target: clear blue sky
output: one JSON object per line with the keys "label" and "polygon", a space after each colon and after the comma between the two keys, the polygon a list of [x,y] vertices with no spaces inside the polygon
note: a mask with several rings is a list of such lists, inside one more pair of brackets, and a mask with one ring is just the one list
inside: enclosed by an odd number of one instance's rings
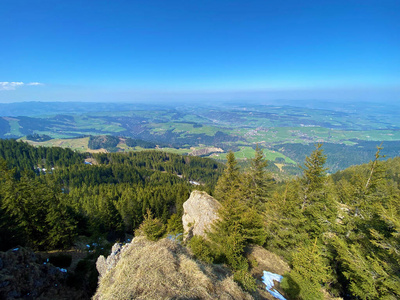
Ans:
{"label": "clear blue sky", "polygon": [[400,100],[400,0],[333,0],[305,1],[279,0],[246,1],[224,0],[140,0],[0,0],[0,102],[25,101],[117,101],[171,99],[183,100],[216,99],[263,99]]}

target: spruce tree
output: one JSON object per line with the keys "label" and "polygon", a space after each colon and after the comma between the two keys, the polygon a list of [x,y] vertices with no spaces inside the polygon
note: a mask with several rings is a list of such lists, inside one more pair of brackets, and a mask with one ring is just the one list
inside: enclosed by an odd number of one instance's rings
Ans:
{"label": "spruce tree", "polygon": [[301,166],[303,173],[302,181],[303,185],[303,197],[302,210],[304,210],[307,206],[311,204],[313,200],[313,196],[321,190],[326,180],[326,172],[327,168],[323,168],[326,161],[326,155],[323,154],[322,144],[315,144],[316,148],[311,154],[311,155],[306,157],[305,161],[304,166]]}
{"label": "spruce tree", "polygon": [[266,159],[262,149],[257,144],[254,157],[251,161],[251,166],[245,177],[245,183],[242,187],[243,191],[243,195],[246,200],[253,207],[261,211],[265,210],[265,203],[271,191],[273,181],[271,176],[267,173],[266,168],[268,166],[268,162]]}
{"label": "spruce tree", "polygon": [[232,193],[236,193],[239,186],[239,182],[240,174],[234,154],[232,151],[229,151],[227,155],[227,163],[224,172],[220,177],[216,186],[214,194],[216,199],[222,202]]}
{"label": "spruce tree", "polygon": [[281,284],[285,291],[294,299],[301,299],[306,300],[310,299],[317,300],[323,300],[324,296],[322,292],[322,284],[326,283],[329,279],[329,268],[323,258],[322,253],[317,243],[317,239],[316,238],[314,244],[310,244],[309,241],[305,241],[294,253],[292,259],[292,271],[288,274],[286,274]]}

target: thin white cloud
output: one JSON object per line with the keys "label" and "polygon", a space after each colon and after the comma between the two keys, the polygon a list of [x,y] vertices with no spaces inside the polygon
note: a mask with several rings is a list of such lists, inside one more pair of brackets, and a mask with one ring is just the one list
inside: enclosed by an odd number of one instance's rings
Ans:
{"label": "thin white cloud", "polygon": [[0,82],[0,90],[14,90],[18,87],[24,85],[24,83],[22,82]]}
{"label": "thin white cloud", "polygon": [[38,82],[31,82],[26,84],[23,82],[0,82],[0,91],[3,90],[14,90],[17,88],[25,85],[30,86],[40,86],[45,84]]}

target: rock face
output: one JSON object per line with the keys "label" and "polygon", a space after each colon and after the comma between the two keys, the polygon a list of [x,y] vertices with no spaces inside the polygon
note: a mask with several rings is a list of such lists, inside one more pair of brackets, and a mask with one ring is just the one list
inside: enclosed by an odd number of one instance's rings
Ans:
{"label": "rock face", "polygon": [[222,206],[219,202],[212,197],[206,193],[201,191],[193,191],[190,196],[188,200],[183,204],[184,213],[182,219],[184,230],[184,234],[185,240],[189,240],[193,235],[197,235],[201,236],[206,237],[206,231],[210,228],[210,224],[214,222],[218,217],[217,210]]}
{"label": "rock face", "polygon": [[207,155],[211,153],[220,152],[224,152],[221,148],[211,147],[205,147],[207,148],[197,149],[193,150],[189,155],[194,156],[198,156]]}
{"label": "rock face", "polygon": [[120,258],[122,253],[126,250],[129,245],[129,243],[124,245],[120,243],[115,243],[112,248],[111,253],[107,258],[107,259],[102,255],[99,256],[96,263],[96,267],[99,273],[100,277],[104,275],[107,271],[116,266]]}
{"label": "rock face", "polygon": [[253,246],[249,246],[246,252],[246,257],[251,261],[255,262],[256,267],[253,266],[252,273],[261,275],[263,271],[267,271],[278,274],[282,275],[290,271],[290,267],[282,258],[260,246],[256,245],[251,245]]}

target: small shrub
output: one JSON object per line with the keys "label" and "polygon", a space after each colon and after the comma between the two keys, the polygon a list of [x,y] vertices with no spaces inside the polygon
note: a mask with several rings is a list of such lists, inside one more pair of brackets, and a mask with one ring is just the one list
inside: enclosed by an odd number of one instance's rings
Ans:
{"label": "small shrub", "polygon": [[68,254],[64,254],[60,253],[60,254],[50,256],[49,258],[49,262],[52,264],[57,267],[64,268],[68,268],[71,264],[72,260],[72,256]]}
{"label": "small shrub", "polygon": [[167,231],[168,233],[176,235],[176,234],[183,233],[183,231],[182,218],[178,218],[180,217],[176,214],[173,214],[167,222]]}
{"label": "small shrub", "polygon": [[212,255],[212,252],[208,243],[203,237],[199,236],[193,236],[189,242],[189,246],[193,253],[196,258],[205,262],[209,263],[213,263],[214,259]]}
{"label": "small shrub", "polygon": [[285,292],[290,298],[295,299],[302,299],[306,300],[308,299],[323,300],[324,298],[323,294],[321,290],[321,286],[314,282],[310,281],[304,280],[299,273],[292,271],[291,273],[284,276],[280,285]]}
{"label": "small shrub", "polygon": [[241,270],[236,270],[234,273],[234,280],[238,283],[239,283],[242,288],[247,291],[255,291],[257,287],[255,278],[253,278],[249,272],[245,269],[239,269]]}
{"label": "small shrub", "polygon": [[255,258],[251,258],[250,260],[249,258],[249,263],[251,267],[251,268],[255,268],[258,267],[259,264],[258,263],[256,259]]}
{"label": "small shrub", "polygon": [[135,232],[135,235],[138,236],[142,235],[146,236],[149,240],[156,241],[162,237],[165,233],[166,229],[165,226],[160,219],[156,218],[153,218],[153,217],[150,210],[148,208],[147,213],[147,214],[144,218],[144,220],[140,226]]}

